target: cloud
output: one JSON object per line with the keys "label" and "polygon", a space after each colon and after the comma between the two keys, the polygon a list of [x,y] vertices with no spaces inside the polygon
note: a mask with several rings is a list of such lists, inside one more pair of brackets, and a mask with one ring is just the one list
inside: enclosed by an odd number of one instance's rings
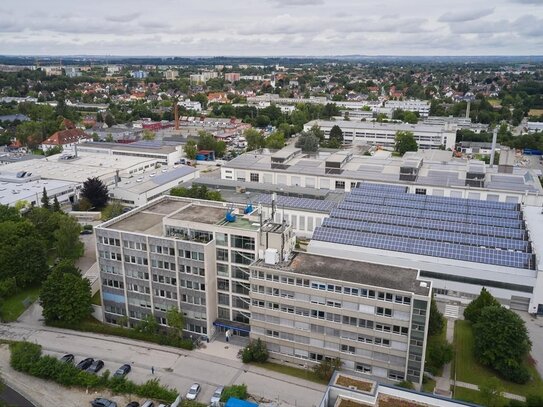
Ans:
{"label": "cloud", "polygon": [[123,15],[109,16],[105,17],[105,20],[112,22],[125,22],[129,21],[134,20],[140,16],[141,16],[141,13],[137,12],[127,14]]}
{"label": "cloud", "polygon": [[324,4],[324,0],[269,0],[273,3],[279,6],[287,7],[290,6],[313,6],[320,5]]}
{"label": "cloud", "polygon": [[543,2],[540,0],[510,0],[511,2],[516,3],[522,4],[537,5],[543,5]]}
{"label": "cloud", "polygon": [[455,12],[448,12],[442,15],[437,21],[444,22],[460,22],[477,20],[481,18],[489,15],[494,12],[494,8],[488,8],[486,9],[474,10],[470,10]]}

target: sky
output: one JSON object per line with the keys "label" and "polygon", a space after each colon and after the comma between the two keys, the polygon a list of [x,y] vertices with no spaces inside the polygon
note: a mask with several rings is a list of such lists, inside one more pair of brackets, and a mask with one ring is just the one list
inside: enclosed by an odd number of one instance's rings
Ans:
{"label": "sky", "polygon": [[44,0],[0,0],[0,55],[111,55],[134,56],[319,56],[342,55],[538,55],[543,54],[543,0],[341,0]]}

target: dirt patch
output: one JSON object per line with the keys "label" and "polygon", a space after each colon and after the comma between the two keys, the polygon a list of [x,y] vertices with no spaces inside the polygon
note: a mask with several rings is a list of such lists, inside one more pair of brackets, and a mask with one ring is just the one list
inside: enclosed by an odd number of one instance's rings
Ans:
{"label": "dirt patch", "polygon": [[414,402],[389,396],[380,396],[378,402],[378,407],[430,407],[430,405],[423,403]]}
{"label": "dirt patch", "polygon": [[360,391],[371,392],[374,386],[374,383],[361,380],[346,376],[339,375],[336,381],[336,384],[344,387],[351,388],[353,387]]}

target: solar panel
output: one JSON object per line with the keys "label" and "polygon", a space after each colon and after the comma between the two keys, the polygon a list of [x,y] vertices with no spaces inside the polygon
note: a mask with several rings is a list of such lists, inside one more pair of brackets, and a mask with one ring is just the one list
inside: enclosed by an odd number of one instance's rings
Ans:
{"label": "solar panel", "polygon": [[336,208],[331,211],[330,216],[334,218],[349,219],[377,223],[382,223],[409,226],[419,228],[457,232],[471,234],[477,234],[485,236],[490,236],[508,238],[522,240],[526,240],[526,231],[522,229],[500,227],[489,225],[483,225],[421,218],[406,217],[395,215],[376,213],[370,213],[357,211],[353,211]]}
{"label": "solar panel", "polygon": [[[324,212],[329,213],[332,209],[336,207],[338,203],[334,201],[305,198],[278,195],[276,199],[277,208],[285,207],[311,210],[319,212]],[[252,200],[257,203],[261,203],[267,205],[271,205],[272,201],[272,194],[261,194],[257,196]]]}
{"label": "solar panel", "polygon": [[447,258],[458,260],[512,267],[534,269],[534,258],[532,254],[512,251],[466,246],[453,243],[439,242],[392,236],[380,235],[375,235],[371,233],[321,227],[316,228],[312,238],[321,241],[386,250],[405,252],[415,254]]}

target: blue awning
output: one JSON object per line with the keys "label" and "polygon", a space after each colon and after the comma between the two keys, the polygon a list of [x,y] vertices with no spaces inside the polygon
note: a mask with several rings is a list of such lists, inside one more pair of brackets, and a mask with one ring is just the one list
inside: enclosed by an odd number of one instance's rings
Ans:
{"label": "blue awning", "polygon": [[237,331],[241,332],[250,333],[250,330],[251,329],[238,326],[224,322],[215,321],[213,324],[215,326],[224,328],[228,329],[232,329],[233,331]]}

